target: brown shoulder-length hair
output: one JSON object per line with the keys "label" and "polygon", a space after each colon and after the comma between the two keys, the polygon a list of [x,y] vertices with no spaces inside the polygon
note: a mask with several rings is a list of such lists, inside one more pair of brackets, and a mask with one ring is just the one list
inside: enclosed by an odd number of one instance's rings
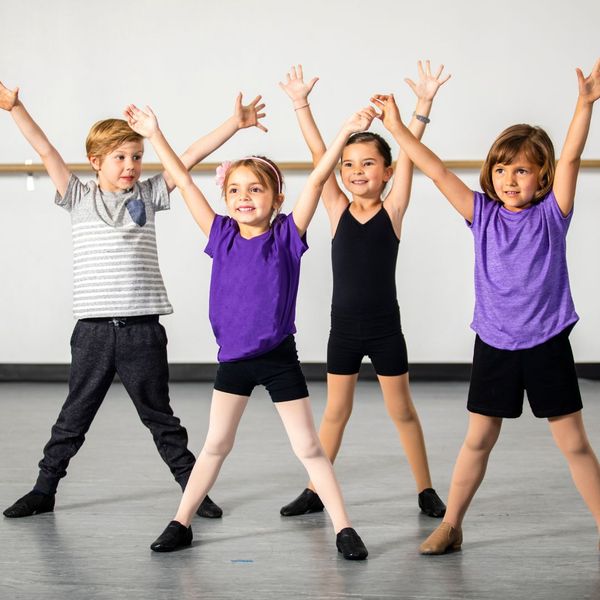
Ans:
{"label": "brown shoulder-length hair", "polygon": [[480,172],[480,184],[483,191],[490,197],[499,201],[494,189],[492,179],[492,171],[498,163],[506,165],[511,164],[519,153],[523,152],[528,160],[540,167],[538,182],[538,188],[534,196],[534,201],[540,201],[551,189],[553,184],[555,172],[555,156],[553,144],[548,135],[542,128],[525,124],[518,124],[507,128],[499,135],[492,145]]}

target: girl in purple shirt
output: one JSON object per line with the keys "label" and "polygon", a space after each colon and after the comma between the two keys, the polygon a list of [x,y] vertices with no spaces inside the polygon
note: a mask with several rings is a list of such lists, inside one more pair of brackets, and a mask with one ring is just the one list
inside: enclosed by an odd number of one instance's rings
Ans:
{"label": "girl in purple shirt", "polygon": [[315,211],[324,184],[331,173],[346,141],[353,132],[366,130],[377,112],[370,106],[349,119],[310,176],[291,214],[279,215],[283,200],[281,172],[273,162],[261,157],[250,157],[219,167],[218,172],[229,217],[217,216],[165,139],[151,110],[142,111],[131,104],[125,113],[132,128],[149,139],[163,164],[179,188],[192,215],[209,240],[205,251],[213,258],[210,294],[210,319],[219,347],[219,364],[211,406],[209,428],[204,446],[196,462],[175,517],[151,547],[156,552],[166,552],[190,545],[192,540],[191,521],[196,509],[214,483],[224,460],[232,449],[237,428],[253,388],[259,384],[265,385],[280,415],[294,451],[314,482],[333,522],[338,550],[346,559],[361,560],[367,558],[367,549],[351,525],[332,466],[321,446],[315,429],[306,385],[298,360],[294,340],[294,317],[301,256],[307,248],[304,236]]}
{"label": "girl in purple shirt", "polygon": [[587,138],[594,103],[600,96],[600,59],[587,79],[578,68],[579,96],[560,159],[555,165],[553,145],[541,128],[517,124],[503,131],[491,147],[481,172],[480,181],[484,193],[473,192],[403,125],[393,96],[373,96],[372,101],[381,109],[383,122],[416,166],[430,177],[471,228],[475,244],[475,309],[472,327],[477,333],[468,403],[470,414],[467,435],[455,464],[444,521],[419,548],[422,554],[439,554],[460,548],[462,543],[462,521],[472,499],[483,479],[490,453],[499,435],[503,418],[515,418],[521,414],[525,390],[534,415],[548,419],[554,439],[567,460],[576,486],[600,528],[600,466],[586,435],[581,412],[582,406],[568,334],[578,319],[571,296],[566,263],[566,235],[571,218],[581,154]]}

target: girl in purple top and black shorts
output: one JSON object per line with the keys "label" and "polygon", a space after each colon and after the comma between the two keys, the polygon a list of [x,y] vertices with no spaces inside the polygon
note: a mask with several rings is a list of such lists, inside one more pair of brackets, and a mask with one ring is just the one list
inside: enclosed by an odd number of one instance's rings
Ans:
{"label": "girl in purple top and black shorts", "polygon": [[580,159],[588,134],[593,104],[600,96],[600,59],[586,79],[578,68],[579,96],[560,159],[555,166],[554,149],[548,136],[541,128],[517,124],[503,131],[491,147],[481,172],[480,181],[484,193],[473,192],[403,125],[392,96],[376,96],[371,100],[382,109],[384,122],[417,167],[427,174],[466,221],[475,237],[475,311],[472,327],[477,333],[468,403],[470,413],[469,428],[455,465],[444,521],[420,547],[421,554],[440,554],[460,548],[462,543],[462,521],[472,499],[483,479],[490,453],[499,435],[503,418],[520,417],[525,390],[534,415],[548,419],[554,439],[567,460],[574,482],[600,529],[600,466],[586,435],[581,412],[582,406],[573,357],[568,337],[578,318],[571,297],[566,261],[566,235],[571,220]]}
{"label": "girl in purple top and black shorts", "polygon": [[327,152],[311,174],[291,214],[278,214],[284,198],[281,172],[271,160],[254,156],[221,165],[217,172],[229,216],[217,216],[165,139],[152,112],[129,106],[126,112],[130,127],[149,139],[162,162],[180,190],[193,217],[209,239],[205,250],[213,260],[210,291],[210,319],[219,347],[219,365],[211,405],[210,421],[206,441],[194,467],[175,517],[150,547],[157,552],[168,552],[191,544],[192,534],[190,523],[197,507],[215,481],[224,460],[232,449],[238,425],[254,387],[264,384],[276,406],[294,451],[317,486],[334,526],[338,551],[348,560],[364,560],[368,550],[351,525],[332,466],[321,446],[315,429],[305,380],[299,364],[293,335],[295,331],[294,320],[301,257],[307,248],[305,234],[316,209],[323,185],[331,173],[346,141],[351,134],[368,128],[376,112],[371,106],[356,114],[346,122]]}

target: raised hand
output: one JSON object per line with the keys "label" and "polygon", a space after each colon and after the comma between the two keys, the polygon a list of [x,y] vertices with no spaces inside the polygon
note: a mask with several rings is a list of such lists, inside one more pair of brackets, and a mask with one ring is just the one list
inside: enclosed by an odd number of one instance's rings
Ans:
{"label": "raised hand", "polygon": [[240,92],[236,99],[234,113],[235,118],[237,119],[238,129],[240,129],[254,126],[267,133],[267,128],[259,121],[266,116],[266,113],[261,112],[265,107],[264,103],[258,103],[263,99],[261,95],[256,96],[249,104],[245,105],[242,102],[242,93]]}
{"label": "raised hand", "polygon": [[368,106],[353,114],[347,121],[345,126],[349,132],[354,133],[367,130],[370,126],[372,122],[377,116],[376,110],[372,107]]}
{"label": "raised hand", "polygon": [[395,101],[393,94],[384,95],[382,94],[378,94],[371,97],[371,101],[381,112],[375,116],[381,119],[385,127],[390,131],[402,123],[398,107]]}
{"label": "raised hand", "polygon": [[13,90],[6,88],[0,81],[0,108],[4,110],[11,111],[18,102],[18,95],[19,89],[18,87]]}
{"label": "raised hand", "polygon": [[429,101],[433,100],[438,90],[452,75],[441,76],[445,65],[440,65],[434,76],[431,71],[430,61],[426,60],[424,69],[422,61],[418,61],[418,67],[419,79],[417,83],[408,78],[403,79],[411,88],[418,98]]}
{"label": "raised hand", "polygon": [[158,130],[158,122],[155,115],[149,106],[146,106],[144,111],[140,109],[131,103],[125,109],[123,113],[130,127],[137,133],[148,139]]}
{"label": "raised hand", "polygon": [[286,83],[279,82],[279,86],[290,98],[294,102],[301,102],[306,103],[308,96],[319,78],[317,77],[312,78],[309,82],[305,83],[303,77],[303,72],[302,65],[298,64],[297,66],[292,66],[290,70],[286,75]]}
{"label": "raised hand", "polygon": [[579,96],[584,100],[591,103],[595,102],[600,96],[600,59],[598,59],[595,64],[589,76],[585,77],[581,69],[577,68],[576,71],[578,79],[579,91]]}

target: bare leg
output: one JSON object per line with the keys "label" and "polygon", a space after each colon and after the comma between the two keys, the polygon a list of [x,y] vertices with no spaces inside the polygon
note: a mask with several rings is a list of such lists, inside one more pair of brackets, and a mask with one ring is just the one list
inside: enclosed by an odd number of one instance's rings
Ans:
{"label": "bare leg", "polygon": [[345,528],[352,527],[344,505],[340,488],[334,473],[332,465],[321,445],[315,427],[310,402],[308,398],[284,402],[279,402],[275,404],[283,423],[294,452],[306,469],[331,519],[336,533]]}
{"label": "bare leg", "polygon": [[386,408],[397,430],[406,456],[412,471],[418,493],[432,486],[428,464],[424,438],[420,422],[410,394],[408,373],[400,376],[378,376],[381,387]]}
{"label": "bare leg", "polygon": [[470,413],[469,425],[466,437],[456,461],[452,477],[444,522],[448,523],[455,528],[460,528],[465,514],[476,492],[484,477],[490,453],[498,439],[503,419],[496,417],[490,417],[475,413]]}
{"label": "bare leg", "polygon": [[451,483],[446,513],[443,521],[418,548],[422,554],[442,554],[450,550],[460,549],[462,542],[462,535],[461,524],[469,505],[484,477],[490,453],[499,435],[503,419],[496,417],[490,417],[470,412],[469,426],[466,437],[456,461]]}
{"label": "bare leg", "polygon": [[214,390],[211,404],[209,426],[205,442],[191,473],[174,520],[188,527],[198,507],[216,480],[222,464],[232,448],[239,423],[248,401],[248,397],[236,395]]}
{"label": "bare leg", "polygon": [[597,526],[600,532],[600,466],[597,458],[588,440],[584,425],[581,410],[577,412],[562,416],[550,418],[549,423],[552,434],[557,445],[567,459],[570,471],[575,485],[596,521]]}
{"label": "bare leg", "polygon": [[[338,375],[327,373],[327,404],[321,422],[319,432],[319,438],[324,451],[330,461],[334,462],[340,448],[345,428],[352,412],[354,392],[359,373],[351,375]],[[309,489],[315,490],[313,483],[309,482]]]}

